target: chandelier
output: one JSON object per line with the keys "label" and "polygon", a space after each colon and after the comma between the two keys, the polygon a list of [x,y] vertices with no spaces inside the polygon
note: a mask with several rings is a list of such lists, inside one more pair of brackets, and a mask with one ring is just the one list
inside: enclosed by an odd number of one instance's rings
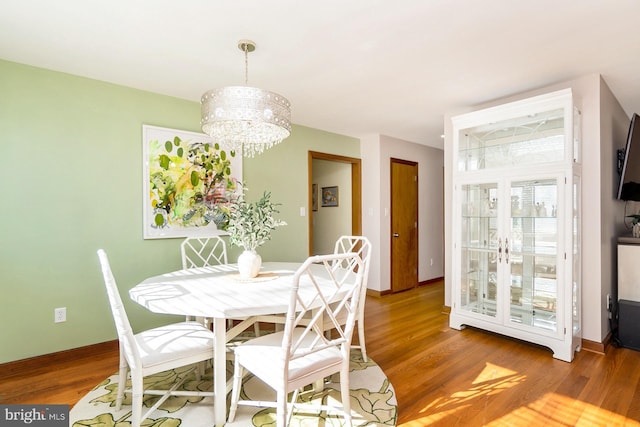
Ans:
{"label": "chandelier", "polygon": [[289,101],[279,94],[253,87],[247,86],[248,76],[248,53],[255,51],[255,43],[250,40],[240,40],[237,47],[245,53],[245,86],[229,86],[210,90],[204,93],[201,99],[201,124],[202,130],[220,144],[223,149],[243,154],[245,158],[260,154],[289,136],[291,132],[290,118],[291,114]]}

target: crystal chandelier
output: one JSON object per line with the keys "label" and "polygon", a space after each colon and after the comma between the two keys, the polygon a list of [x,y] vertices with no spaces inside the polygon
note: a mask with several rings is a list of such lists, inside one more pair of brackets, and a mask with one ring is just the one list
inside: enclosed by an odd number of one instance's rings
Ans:
{"label": "crystal chandelier", "polygon": [[255,51],[255,43],[250,40],[240,40],[237,47],[245,53],[245,86],[229,86],[211,90],[204,93],[201,99],[201,126],[203,131],[209,135],[225,149],[241,153],[246,157],[252,157],[259,154],[277,144],[290,135],[291,129],[290,118],[291,114],[289,101],[279,94],[256,88],[247,86],[248,76],[248,53]]}

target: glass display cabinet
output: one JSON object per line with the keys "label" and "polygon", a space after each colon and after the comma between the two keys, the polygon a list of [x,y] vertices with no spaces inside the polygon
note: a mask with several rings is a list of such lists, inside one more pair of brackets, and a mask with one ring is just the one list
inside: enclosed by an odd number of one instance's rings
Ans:
{"label": "glass display cabinet", "polygon": [[466,325],[477,327],[549,347],[556,358],[570,362],[581,341],[580,308],[579,198],[580,178],[579,114],[574,107],[570,89],[453,117],[453,188],[453,298],[450,319],[451,327],[459,329]]}

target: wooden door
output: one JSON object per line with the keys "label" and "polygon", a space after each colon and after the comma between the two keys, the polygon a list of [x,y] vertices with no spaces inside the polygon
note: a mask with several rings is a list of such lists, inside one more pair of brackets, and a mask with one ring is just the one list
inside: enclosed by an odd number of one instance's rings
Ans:
{"label": "wooden door", "polygon": [[416,287],[418,283],[418,163],[396,159],[391,159],[391,289],[393,293]]}

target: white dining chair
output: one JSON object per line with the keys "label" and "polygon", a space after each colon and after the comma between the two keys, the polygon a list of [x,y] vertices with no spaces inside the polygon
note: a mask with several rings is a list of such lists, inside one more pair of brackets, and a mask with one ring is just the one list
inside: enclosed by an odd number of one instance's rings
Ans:
{"label": "white dining chair", "polygon": [[[249,340],[235,348],[235,366],[229,418],[229,423],[234,420],[238,405],[265,406],[276,407],[277,427],[283,427],[288,424],[294,407],[301,406],[307,408],[308,404],[300,404],[296,402],[300,388],[340,372],[340,386],[344,418],[347,425],[351,425],[351,413],[349,389],[350,344],[355,324],[364,275],[364,268],[359,255],[354,253],[310,256],[298,269],[294,275],[284,330]],[[246,369],[276,391],[276,402],[240,400],[241,384]],[[342,262],[352,263],[358,267],[356,273],[346,271],[338,266]],[[328,320],[336,332],[332,337],[326,337],[323,324]],[[336,408],[314,405],[315,410],[330,410]],[[293,392],[291,403],[287,402],[287,394]],[[346,314],[346,321],[342,322],[337,319]]]}
{"label": "white dining chair", "polygon": [[[195,268],[220,265],[228,263],[226,242],[220,236],[216,235],[207,237],[186,237],[180,245],[182,264],[183,269]],[[195,320],[206,325],[210,325],[211,319],[196,316]],[[260,336],[260,328],[258,322],[253,322],[255,336]],[[233,327],[233,319],[228,319],[228,328]],[[188,321],[194,319],[188,315],[186,319]],[[234,319],[244,321],[247,320],[245,317],[240,319]],[[248,322],[249,328],[252,322]]]}
{"label": "white dining chair", "polygon": [[[363,263],[362,267],[364,275],[363,280],[364,284],[361,290],[362,294],[359,300],[357,319],[358,335],[358,345],[352,344],[352,348],[359,348],[364,362],[368,362],[368,358],[366,350],[364,319],[366,296],[372,248],[370,241],[365,236],[355,236],[343,235],[337,239],[334,248],[334,254],[354,252],[359,255]],[[285,315],[268,315],[258,317],[258,321],[280,324],[284,323],[285,319]],[[339,263],[339,267],[347,271],[356,269],[357,264],[343,260]],[[330,334],[333,327],[331,322],[324,322],[325,331]],[[338,318],[342,322],[347,320]]]}
{"label": "white dining chair", "polygon": [[[357,252],[363,263],[364,274],[362,290],[362,294],[359,301],[357,320],[358,334],[358,345],[352,345],[352,348],[360,348],[362,356],[364,362],[368,362],[368,358],[366,349],[364,323],[364,319],[366,296],[371,256],[372,246],[368,238],[361,236],[350,236],[344,235],[337,239],[334,249],[334,253],[340,253]],[[342,261],[342,267],[348,269],[353,269],[355,265],[348,265],[346,261]]]}
{"label": "white dining chair", "polygon": [[[180,246],[182,268],[185,269],[212,266],[214,265],[227,264],[227,255],[226,242],[218,235],[207,237],[188,237],[183,240]],[[207,326],[211,320],[203,317],[186,316],[186,321],[195,320]]]}
{"label": "white dining chair", "polygon": [[[214,334],[199,322],[181,322],[155,328],[134,334],[126,313],[105,251],[101,249],[97,251],[118,337],[120,358],[116,399],[116,409],[120,410],[125,392],[132,394],[132,406],[131,427],[139,427],[142,421],[172,395],[214,396],[213,391],[181,391],[177,390],[193,371],[198,375],[199,363],[213,360],[213,350]],[[167,390],[143,390],[143,380],[146,376],[192,364],[194,369],[188,371]],[[162,396],[150,409],[143,414],[143,397],[146,394]],[[131,389],[125,389],[128,370],[131,378]]]}

